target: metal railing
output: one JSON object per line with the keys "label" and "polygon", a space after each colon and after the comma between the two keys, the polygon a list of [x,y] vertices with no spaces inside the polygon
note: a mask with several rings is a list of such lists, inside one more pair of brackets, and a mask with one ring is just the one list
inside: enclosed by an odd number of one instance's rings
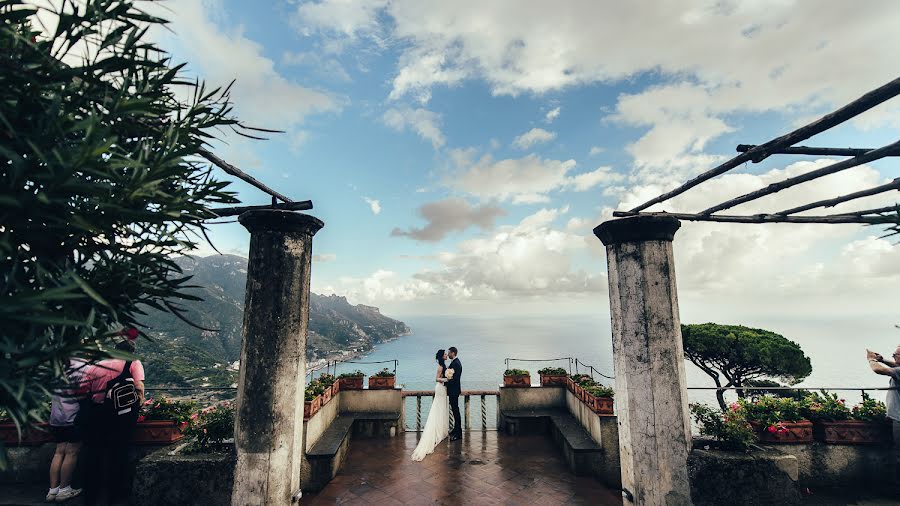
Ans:
{"label": "metal railing", "polygon": [[[461,392],[460,396],[463,400],[462,412],[463,418],[463,430],[468,431],[473,431],[472,426],[471,401],[472,397],[480,398],[480,428],[473,429],[477,431],[486,431],[497,430],[496,423],[496,414],[499,407],[496,400],[492,411],[486,398],[491,397],[498,400],[499,392],[495,390],[468,390]],[[406,408],[408,398],[415,398],[415,421],[413,426],[409,422],[409,416],[405,424],[405,431],[421,432],[424,426],[422,415],[422,397],[434,397],[434,391],[403,391],[401,395],[404,399],[404,408]],[[454,420],[451,412],[450,421],[451,431],[454,427]],[[489,418],[489,412],[492,412],[494,416]],[[493,418],[494,424],[488,423]]]}
{"label": "metal railing", "polygon": [[393,363],[393,371],[396,377],[399,361],[395,359],[379,361],[367,361],[345,360],[336,360],[328,361],[324,364],[316,367],[308,368],[306,374],[311,379],[314,372],[322,371],[326,374],[330,374],[337,375],[337,366],[343,364],[358,364],[363,365],[382,364]]}
{"label": "metal railing", "polygon": [[568,362],[568,368],[569,375],[573,375],[573,366],[574,368],[575,374],[579,374],[583,370],[591,375],[592,380],[595,375],[611,380],[615,380],[613,376],[605,375],[596,368],[591,365],[584,362],[577,358],[569,357],[562,357],[560,358],[534,359],[508,358],[505,359],[505,363],[506,369],[509,369],[510,362],[543,362],[566,361]]}
{"label": "metal railing", "polygon": [[740,390],[749,391],[764,391],[768,392],[783,391],[832,391],[836,392],[841,391],[858,392],[862,394],[873,391],[885,391],[900,390],[900,387],[818,387],[796,386],[780,386],[776,387],[758,386],[732,386],[714,387],[687,387],[687,390],[714,391],[736,391]]}

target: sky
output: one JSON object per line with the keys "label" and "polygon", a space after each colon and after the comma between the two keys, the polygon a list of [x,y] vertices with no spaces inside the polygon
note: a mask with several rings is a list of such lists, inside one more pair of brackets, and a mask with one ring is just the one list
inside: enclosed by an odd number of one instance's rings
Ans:
{"label": "sky", "polygon": [[[628,209],[735,155],[735,145],[761,143],[814,119],[897,77],[900,42],[900,2],[872,0],[864,8],[846,1],[528,1],[332,0],[263,2],[174,0],[163,3],[172,31],[156,34],[160,44],[211,86],[234,82],[235,113],[247,124],[284,131],[263,142],[223,135],[214,147],[218,155],[296,200],[311,199],[325,226],[314,238],[313,292],[346,295],[352,302],[377,305],[390,314],[551,315],[608,313],[605,252],[591,230],[618,209]],[[683,320],[801,316],[894,317],[900,273],[900,251],[879,227],[812,225],[749,225],[684,223],[673,244]],[[743,166],[651,210],[696,211],[767,184],[835,161],[810,157],[774,156],[762,163]],[[881,184],[900,175],[888,160],[856,168],[735,208],[742,212],[772,211]],[[898,139],[900,99],[896,99],[804,144],[828,146],[878,147]],[[219,251],[247,256],[250,235],[237,223],[211,225],[211,238]],[[834,212],[894,204],[896,193],[828,209]],[[263,205],[269,198],[239,181],[234,186],[243,202]]]}

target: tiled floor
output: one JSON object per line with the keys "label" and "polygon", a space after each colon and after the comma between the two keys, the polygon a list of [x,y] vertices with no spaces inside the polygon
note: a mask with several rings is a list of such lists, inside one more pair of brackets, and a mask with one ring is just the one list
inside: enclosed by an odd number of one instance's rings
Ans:
{"label": "tiled floor", "polygon": [[412,462],[409,458],[418,441],[418,433],[406,433],[392,439],[352,440],[348,457],[338,476],[319,494],[305,494],[301,503],[310,505],[331,504],[375,504],[379,505],[422,504],[485,504],[548,505],[567,504],[622,505],[620,493],[606,488],[592,477],[576,477],[569,472],[552,440],[543,436],[509,436],[496,432],[471,432],[462,442],[442,442],[433,454],[420,463]]}

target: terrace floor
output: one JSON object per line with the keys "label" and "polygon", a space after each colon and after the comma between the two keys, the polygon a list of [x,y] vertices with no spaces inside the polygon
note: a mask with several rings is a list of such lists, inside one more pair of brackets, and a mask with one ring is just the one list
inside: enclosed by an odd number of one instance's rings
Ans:
{"label": "terrace floor", "polygon": [[418,441],[418,433],[410,432],[391,439],[352,440],[347,460],[336,478],[317,494],[304,494],[302,504],[376,504],[380,505],[423,504],[511,504],[548,505],[567,504],[622,505],[620,491],[609,489],[592,477],[577,477],[570,473],[551,438],[544,436],[509,436],[493,431],[468,433],[462,441],[442,443],[424,462],[416,463],[409,458]]}

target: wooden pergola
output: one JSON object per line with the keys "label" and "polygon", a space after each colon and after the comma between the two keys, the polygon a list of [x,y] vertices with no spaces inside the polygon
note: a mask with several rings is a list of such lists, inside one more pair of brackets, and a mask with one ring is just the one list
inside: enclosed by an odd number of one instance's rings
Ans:
{"label": "wooden pergola", "polygon": [[[615,211],[614,218],[594,228],[594,234],[606,245],[609,283],[623,497],[637,505],[691,505],[690,478],[687,463],[692,443],[672,242],[682,220],[690,221],[756,224],[775,223],[803,223],[889,225],[893,234],[900,233],[900,205],[873,207],[837,214],[811,214],[807,212],[890,192],[900,190],[900,178],[871,188],[808,203],[800,206],[758,214],[722,214],[732,208],[826,176],[887,157],[900,156],[900,140],[879,148],[844,148],[800,146],[796,144],[845,122],[900,94],[899,78],[864,95],[843,107],[787,134],[758,145],[738,145],[738,155],[675,188],[626,211]],[[848,157],[823,167],[778,182],[698,211],[673,213],[648,211],[652,206],[664,203],[701,184],[749,162],[758,163],[776,154]]]}

